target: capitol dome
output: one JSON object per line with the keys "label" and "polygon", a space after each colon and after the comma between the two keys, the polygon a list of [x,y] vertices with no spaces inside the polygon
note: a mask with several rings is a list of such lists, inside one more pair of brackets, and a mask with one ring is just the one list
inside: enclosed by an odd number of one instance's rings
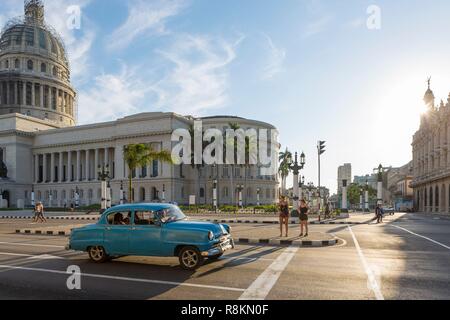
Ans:
{"label": "capitol dome", "polygon": [[70,68],[64,44],[60,37],[50,26],[46,25],[44,18],[44,6],[42,0],[25,0],[24,16],[10,20],[3,29],[0,35],[0,114],[18,113],[48,121],[58,127],[70,126],[76,123],[76,105],[75,101],[76,93],[70,82]]}

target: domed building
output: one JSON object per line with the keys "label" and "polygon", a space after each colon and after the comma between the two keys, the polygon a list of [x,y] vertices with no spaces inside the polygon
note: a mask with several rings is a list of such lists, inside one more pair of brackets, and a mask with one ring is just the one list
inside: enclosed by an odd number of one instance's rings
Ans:
{"label": "domed building", "polygon": [[[173,150],[172,132],[182,128],[188,130],[194,125],[194,121],[202,121],[205,128],[218,129],[223,132],[233,124],[245,130],[254,129],[268,131],[267,142],[272,155],[278,155],[278,146],[276,128],[268,123],[237,117],[219,116],[198,119],[169,112],[151,112],[128,116],[114,121],[77,126],[76,93],[71,84],[69,60],[63,42],[55,31],[44,22],[44,3],[40,0],[25,0],[25,17],[14,19],[7,23],[0,35],[0,207],[28,207],[41,200],[46,207],[61,207],[98,205],[104,198],[98,172],[99,168],[108,166],[110,191],[108,198],[109,206],[128,200],[140,202],[170,201],[188,205],[194,197],[196,204],[213,204],[214,188],[218,205],[274,204],[279,194],[276,156],[271,163],[272,175],[258,165],[225,165],[211,166],[173,165],[156,161],[130,172],[125,162],[123,152],[125,146],[137,143],[149,144],[156,150]],[[131,196],[125,191],[129,174],[133,177],[133,188]]]}
{"label": "domed building", "polygon": [[57,33],[52,28],[45,24],[44,15],[44,6],[41,0],[26,0],[24,17],[16,18],[7,23],[0,35],[0,115],[5,114],[17,113],[41,119],[56,127],[64,127],[76,125],[76,93],[70,82],[70,67],[63,42]]}

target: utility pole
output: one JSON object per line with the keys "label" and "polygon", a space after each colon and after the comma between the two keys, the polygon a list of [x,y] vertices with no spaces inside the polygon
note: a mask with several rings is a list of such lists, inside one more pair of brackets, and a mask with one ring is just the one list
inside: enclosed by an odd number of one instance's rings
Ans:
{"label": "utility pole", "polygon": [[319,220],[320,221],[321,200],[321,155],[325,153],[325,145],[326,141],[318,141],[317,149],[318,151],[318,182],[319,202],[318,206]]}

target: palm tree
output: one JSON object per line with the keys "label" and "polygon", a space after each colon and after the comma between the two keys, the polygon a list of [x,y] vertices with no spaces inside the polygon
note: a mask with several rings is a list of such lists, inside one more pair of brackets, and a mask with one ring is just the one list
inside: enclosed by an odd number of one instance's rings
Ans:
{"label": "palm tree", "polygon": [[148,144],[132,144],[124,147],[123,153],[125,162],[127,165],[129,173],[128,172],[129,186],[129,196],[130,202],[133,202],[132,191],[132,185],[133,171],[140,167],[146,166],[150,163],[155,160],[168,163],[173,163],[172,158],[170,152],[165,150],[159,151],[154,150],[152,146]]}
{"label": "palm tree", "polygon": [[282,180],[282,194],[284,194],[286,190],[286,179],[289,174],[290,170],[289,165],[289,161],[292,157],[292,153],[286,148],[286,152],[280,152],[279,157],[280,164],[279,168],[279,172],[281,176]]}

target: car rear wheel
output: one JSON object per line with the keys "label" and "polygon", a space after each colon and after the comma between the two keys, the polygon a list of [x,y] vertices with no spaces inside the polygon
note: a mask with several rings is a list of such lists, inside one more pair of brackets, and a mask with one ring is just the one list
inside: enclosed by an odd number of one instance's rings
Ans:
{"label": "car rear wheel", "polygon": [[179,261],[182,268],[186,270],[195,270],[201,266],[203,264],[204,260],[200,252],[197,248],[191,246],[187,246],[187,247],[182,248],[179,253]]}
{"label": "car rear wheel", "polygon": [[93,247],[89,247],[88,250],[89,256],[91,260],[97,263],[102,263],[108,260],[109,258],[105,250],[102,246],[91,246]]}

